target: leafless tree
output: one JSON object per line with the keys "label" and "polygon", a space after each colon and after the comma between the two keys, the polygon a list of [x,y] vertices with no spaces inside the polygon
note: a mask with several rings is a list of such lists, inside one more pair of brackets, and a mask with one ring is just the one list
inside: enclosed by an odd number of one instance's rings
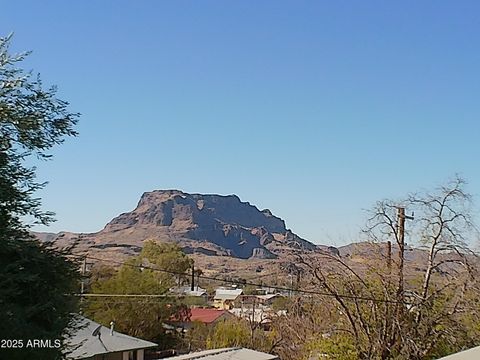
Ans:
{"label": "leafless tree", "polygon": [[[468,329],[468,319],[478,315],[478,307],[472,308],[471,297],[478,292],[473,285],[474,273],[477,259],[467,244],[476,232],[471,219],[471,198],[464,190],[465,181],[459,177],[432,192],[411,194],[401,201],[379,201],[371,211],[364,232],[370,242],[362,245],[365,250],[361,262],[328,253],[298,254],[297,263],[309,272],[314,288],[322,290],[336,303],[344,321],[340,325],[356,345],[357,357],[364,359],[422,359],[432,356],[437,356],[472,345],[480,339]],[[331,324],[331,329],[337,329],[339,324]],[[411,216],[405,215],[406,211],[416,213]]]}

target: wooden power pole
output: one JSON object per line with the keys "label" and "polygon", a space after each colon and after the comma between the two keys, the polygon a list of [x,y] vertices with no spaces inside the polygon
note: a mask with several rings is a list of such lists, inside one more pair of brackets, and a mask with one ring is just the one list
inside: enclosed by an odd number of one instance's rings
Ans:
{"label": "wooden power pole", "polygon": [[387,241],[387,264],[388,274],[390,277],[391,273],[392,257],[392,248],[391,241]]}
{"label": "wooden power pole", "polygon": [[192,262],[192,267],[191,271],[192,269],[191,278],[191,291],[194,291],[195,289],[195,271],[194,262]]}
{"label": "wooden power pole", "polygon": [[[81,287],[80,291],[81,295],[80,300],[80,304],[82,304],[84,300],[85,285],[85,281],[87,264],[87,256],[85,255],[83,259],[81,273]],[[82,306],[80,309],[80,314],[82,314],[83,310]]]}
{"label": "wooden power pole", "polygon": [[399,280],[397,293],[399,302],[404,302],[404,265],[405,243],[405,219],[414,220],[413,214],[412,216],[405,216],[405,207],[397,207],[397,240],[399,249],[398,250],[399,263],[398,266],[398,274]]}

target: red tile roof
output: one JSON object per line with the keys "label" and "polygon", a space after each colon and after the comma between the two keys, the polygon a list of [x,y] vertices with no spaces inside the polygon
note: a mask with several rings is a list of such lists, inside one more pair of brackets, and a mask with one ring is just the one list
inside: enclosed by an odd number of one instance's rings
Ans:
{"label": "red tile roof", "polygon": [[190,321],[199,321],[203,323],[209,324],[214,322],[223,315],[225,314],[229,314],[227,311],[223,310],[212,309],[196,308],[192,308],[191,310],[190,308],[191,314]]}

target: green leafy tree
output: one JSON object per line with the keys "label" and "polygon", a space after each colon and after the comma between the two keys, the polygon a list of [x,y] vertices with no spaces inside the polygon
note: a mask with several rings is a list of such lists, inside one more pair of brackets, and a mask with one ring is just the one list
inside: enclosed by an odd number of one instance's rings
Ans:
{"label": "green leafy tree", "polygon": [[35,168],[30,168],[25,165],[25,160],[32,156],[42,159],[47,159],[52,156],[47,152],[55,145],[62,143],[65,137],[78,135],[74,129],[79,114],[68,112],[68,103],[56,97],[56,88],[44,89],[39,76],[33,78],[31,73],[27,73],[15,65],[23,60],[28,53],[9,55],[9,51],[10,36],[6,38],[0,38],[0,235],[2,239],[27,235],[25,223],[20,219],[24,216],[30,216],[35,223],[48,224],[52,219],[52,212],[42,212],[40,199],[32,197],[36,191],[46,185],[35,180]]}
{"label": "green leafy tree", "polygon": [[207,348],[210,349],[230,347],[252,347],[250,341],[250,328],[247,322],[241,319],[228,319],[220,322],[216,325],[214,330],[207,340]]}
{"label": "green leafy tree", "polygon": [[70,325],[71,316],[77,309],[77,298],[71,295],[78,291],[78,266],[66,260],[63,255],[32,240],[21,240],[0,243],[0,339],[19,339],[23,341],[23,349],[0,349],[0,358],[11,359],[23,359],[27,358],[42,359],[56,359],[62,357],[61,349],[31,349],[26,347],[28,340],[39,339],[51,340],[62,339],[66,334],[64,330]]}
{"label": "green leafy tree", "polygon": [[352,337],[347,336],[344,334],[338,333],[331,336],[317,337],[306,343],[303,352],[305,354],[304,358],[313,359],[317,358],[320,359],[328,357],[328,359],[337,360],[350,360],[358,358],[358,352],[354,342],[352,341]]}
{"label": "green leafy tree", "polygon": [[212,331],[211,329],[206,340],[206,349],[212,349],[230,347],[244,347],[270,353],[273,349],[275,345],[275,332],[267,332],[260,328],[261,327],[252,328],[250,323],[244,319],[232,318],[217,323]]}
{"label": "green leafy tree", "polygon": [[207,349],[207,340],[211,337],[214,330],[214,327],[209,326],[206,324],[199,321],[194,321],[192,327],[188,331],[185,336],[186,346],[188,351],[201,351]]}
{"label": "green leafy tree", "polygon": [[[26,165],[27,161],[50,158],[49,150],[55,145],[62,143],[66,137],[76,135],[74,128],[79,114],[69,112],[68,103],[57,98],[55,86],[45,90],[39,76],[34,77],[17,66],[29,53],[14,55],[9,54],[10,36],[0,39],[0,270],[0,339],[22,339],[24,342],[29,339],[61,339],[76,307],[76,303],[69,294],[73,293],[77,280],[77,265],[67,259],[61,254],[34,240],[29,233],[29,224],[49,224],[52,220],[53,213],[42,210],[40,199],[34,197],[35,192],[46,184],[36,181],[35,168]],[[0,349],[0,357],[12,359],[29,357],[40,359],[53,359],[62,357],[60,348],[42,352],[35,349],[33,353],[24,348],[20,350],[10,350]]]}
{"label": "green leafy tree", "polygon": [[[163,324],[173,316],[183,318],[188,317],[188,310],[173,297],[168,296],[167,292],[177,281],[177,276],[171,273],[185,273],[191,267],[191,261],[176,244],[158,244],[152,241],[147,241],[139,255],[125,263],[109,278],[102,276],[92,283],[92,292],[96,294],[127,295],[158,295],[156,296],[137,297],[131,296],[95,297],[88,300],[85,306],[86,315],[107,326],[111,321],[115,321],[115,328],[119,331],[137,337],[157,342],[161,347],[170,348],[176,344],[176,338],[166,334]],[[109,274],[103,268],[102,274]],[[166,270],[167,272],[154,270]]]}
{"label": "green leafy tree", "polygon": [[142,263],[147,265],[151,265],[155,268],[166,270],[166,272],[156,272],[156,275],[162,285],[167,289],[177,284],[190,280],[190,275],[183,274],[192,267],[193,261],[181,249],[177,244],[171,243],[164,243],[158,244],[155,242],[150,240],[145,242],[142,251],[140,255]]}

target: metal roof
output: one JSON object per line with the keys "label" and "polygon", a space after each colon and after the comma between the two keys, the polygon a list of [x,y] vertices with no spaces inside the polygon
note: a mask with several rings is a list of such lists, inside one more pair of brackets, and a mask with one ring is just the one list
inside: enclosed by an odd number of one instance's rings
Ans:
{"label": "metal roof", "polygon": [[221,317],[225,315],[228,317],[231,317],[230,313],[225,310],[212,309],[208,308],[207,309],[197,308],[194,308],[190,309],[191,316],[190,317],[190,321],[198,321],[209,324],[214,322]]}
{"label": "metal roof", "polygon": [[280,294],[276,293],[274,294],[258,295],[256,295],[256,297],[262,300],[269,300],[276,297],[284,297]]}
{"label": "metal roof", "polygon": [[193,360],[197,359],[208,360],[272,360],[279,359],[277,356],[244,348],[225,348],[219,349],[209,350],[182,355],[168,358],[174,360]]}
{"label": "metal roof", "polygon": [[[79,330],[75,330],[73,334],[68,337],[66,341],[68,347],[66,355],[67,359],[83,359],[93,357],[94,355],[148,348],[158,346],[155,343],[143,340],[120,333],[116,331],[112,333],[110,329],[82,316],[78,316],[75,326]],[[74,349],[68,354],[68,349]]]}
{"label": "metal roof", "polygon": [[473,348],[441,358],[441,359],[438,360],[476,360],[480,359],[480,346]]}
{"label": "metal roof", "polygon": [[214,299],[217,300],[235,300],[238,296],[242,294],[242,289],[237,289],[233,290],[229,289],[217,289],[215,295]]}
{"label": "metal roof", "polygon": [[195,297],[200,297],[208,295],[206,291],[198,290],[192,290],[194,291],[189,290],[184,292],[185,295]]}
{"label": "metal roof", "polygon": [[190,296],[202,296],[208,293],[206,290],[198,286],[193,287],[195,288],[192,291],[190,286],[182,286],[180,287],[174,287],[170,289],[170,292],[178,294],[184,294]]}

